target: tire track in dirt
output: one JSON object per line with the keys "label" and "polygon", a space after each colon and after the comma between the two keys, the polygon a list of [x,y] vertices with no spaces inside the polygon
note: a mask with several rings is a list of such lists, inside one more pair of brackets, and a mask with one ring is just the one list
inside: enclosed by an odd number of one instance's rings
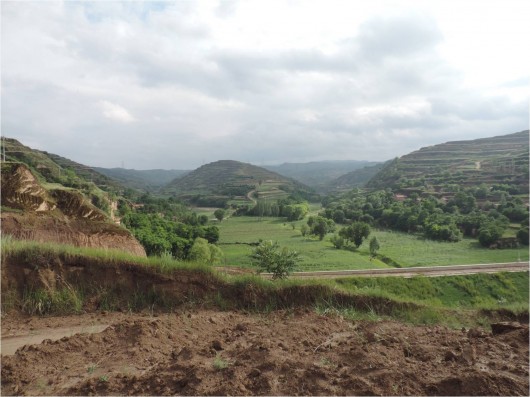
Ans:
{"label": "tire track in dirt", "polygon": [[58,340],[64,337],[69,337],[77,334],[88,333],[86,334],[103,332],[110,324],[100,324],[96,325],[86,325],[69,327],[38,329],[40,330],[33,330],[26,334],[2,337],[1,342],[1,356],[13,355],[17,349],[25,345],[33,345],[42,343],[44,340],[48,339],[54,341]]}

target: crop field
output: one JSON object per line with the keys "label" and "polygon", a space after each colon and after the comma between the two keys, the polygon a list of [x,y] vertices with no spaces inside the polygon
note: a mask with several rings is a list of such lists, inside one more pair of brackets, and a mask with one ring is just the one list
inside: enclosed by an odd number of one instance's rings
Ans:
{"label": "crop field", "polygon": [[[302,271],[383,268],[390,266],[377,259],[370,259],[367,241],[357,251],[337,250],[329,241],[329,236],[322,241],[315,238],[301,235],[300,227],[307,219],[291,223],[281,218],[265,217],[261,219],[254,217],[230,217],[219,224],[220,230],[220,246],[225,254],[225,262],[226,266],[251,267],[249,255],[254,247],[248,244],[263,240],[272,240],[301,254],[302,260],[297,270]],[[402,267],[489,263],[528,261],[529,255],[527,247],[513,249],[493,250],[482,248],[475,239],[465,239],[455,243],[439,242],[424,239],[416,235],[389,231],[373,230],[370,236],[376,236],[380,243],[379,254],[394,261]]]}

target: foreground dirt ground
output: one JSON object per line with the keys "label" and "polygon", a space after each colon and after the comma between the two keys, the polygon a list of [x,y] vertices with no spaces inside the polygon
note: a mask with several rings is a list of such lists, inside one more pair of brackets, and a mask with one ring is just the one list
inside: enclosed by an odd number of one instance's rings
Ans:
{"label": "foreground dirt ground", "polygon": [[[529,334],[527,325],[513,324],[495,330],[494,334],[477,329],[454,330],[439,326],[421,327],[386,321],[374,322],[353,322],[334,315],[326,316],[307,310],[280,312],[259,315],[240,312],[224,312],[201,310],[182,311],[174,313],[154,314],[96,313],[78,316],[45,318],[6,316],[2,319],[2,342],[37,335],[58,339],[21,347],[12,355],[2,355],[2,395],[336,395],[529,395]],[[56,332],[69,332],[71,336],[62,336]]]}

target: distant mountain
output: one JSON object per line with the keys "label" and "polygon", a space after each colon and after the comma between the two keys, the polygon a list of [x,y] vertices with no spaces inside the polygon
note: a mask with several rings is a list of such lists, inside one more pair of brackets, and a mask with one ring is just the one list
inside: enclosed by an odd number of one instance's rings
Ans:
{"label": "distant mountain", "polygon": [[[297,181],[260,167],[251,164],[230,160],[222,160],[204,165],[182,177],[175,179],[163,188],[162,192],[175,195],[182,198],[191,200],[208,197],[216,200],[206,200],[217,203],[232,200],[252,201],[256,198],[277,198],[284,197],[292,193],[310,193],[311,189]],[[204,204],[205,199],[198,204]]]}
{"label": "distant mountain", "polygon": [[309,186],[317,188],[326,185],[333,180],[352,171],[377,164],[379,162],[350,160],[342,161],[325,161],[302,163],[284,163],[280,165],[266,166],[262,167],[288,177],[295,179]]}
{"label": "distant mountain", "polygon": [[395,190],[423,192],[427,191],[431,192],[450,191],[453,184],[459,187],[500,184],[506,184],[515,186],[523,193],[528,194],[529,162],[529,130],[516,133],[488,138],[463,141],[455,141],[423,148],[389,162],[368,182],[367,187],[380,189],[389,187]]}
{"label": "distant mountain", "polygon": [[109,168],[93,167],[94,170],[115,180],[120,182],[123,186],[135,189],[149,191],[154,191],[167,184],[175,179],[185,175],[192,171],[188,170],[165,170],[161,169],[145,170],[139,170],[119,168]]}
{"label": "distant mountain", "polygon": [[359,169],[352,171],[337,178],[327,183],[325,187],[325,191],[340,191],[349,190],[353,188],[360,187],[364,187],[380,170],[384,168],[387,163],[377,163],[377,164],[369,166]]}

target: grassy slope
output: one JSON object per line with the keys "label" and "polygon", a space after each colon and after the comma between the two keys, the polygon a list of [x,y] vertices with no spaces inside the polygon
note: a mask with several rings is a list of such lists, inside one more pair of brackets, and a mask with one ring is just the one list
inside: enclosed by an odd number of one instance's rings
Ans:
{"label": "grassy slope", "polygon": [[[464,325],[486,325],[491,321],[518,313],[528,313],[528,272],[488,275],[457,276],[438,278],[427,278],[419,277],[408,279],[382,278],[373,279],[353,278],[334,280],[287,280],[274,282],[253,277],[236,277],[224,276],[203,265],[176,261],[166,258],[137,258],[121,252],[13,240],[3,238],[2,243],[2,262],[31,268],[34,261],[44,258],[60,263],[64,266],[76,266],[80,263],[90,263],[101,270],[106,267],[123,266],[123,273],[143,269],[144,277],[148,277],[149,272],[166,274],[174,280],[181,280],[180,274],[186,274],[182,280],[189,280],[192,272],[203,280],[196,279],[194,285],[205,285],[204,294],[195,294],[195,301],[177,303],[217,307],[221,309],[242,308],[263,311],[308,306],[324,312],[335,311],[352,318],[378,319],[384,316],[415,323],[441,323],[457,327]],[[154,287],[149,296],[139,296],[140,291],[124,290],[117,278],[115,283],[111,283],[118,291],[105,291],[99,286],[92,293],[88,287],[78,291],[74,285],[52,294],[44,290],[27,292],[19,301],[14,291],[2,290],[2,308],[4,312],[17,307],[26,311],[45,306],[48,313],[71,313],[83,310],[85,302],[118,293],[136,310],[148,309],[172,309],[175,303],[157,297]],[[504,309],[513,310],[506,312],[482,312],[483,309],[494,310]],[[85,280],[86,286],[90,285],[90,280]],[[164,278],[164,285],[170,279]]]}

